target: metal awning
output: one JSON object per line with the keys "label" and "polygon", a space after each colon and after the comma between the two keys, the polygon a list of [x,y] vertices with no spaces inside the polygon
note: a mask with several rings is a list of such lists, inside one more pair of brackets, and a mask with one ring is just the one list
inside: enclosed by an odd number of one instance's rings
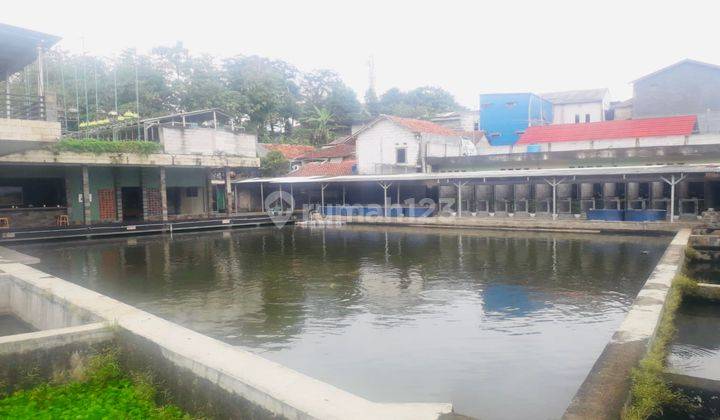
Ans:
{"label": "metal awning", "polygon": [[306,177],[291,177],[253,178],[234,181],[234,183],[337,183],[391,181],[421,181],[471,179],[496,179],[539,178],[584,176],[660,175],[686,173],[720,173],[720,162],[711,164],[668,165],[574,168],[506,170],[426,173],[417,173],[386,175],[354,175],[327,177],[322,176]]}
{"label": "metal awning", "polygon": [[9,25],[5,24],[0,24],[0,78],[4,79],[6,75],[16,73],[35,61],[38,53],[37,49],[40,45],[44,49],[48,49],[58,42],[61,38],[56,36]]}

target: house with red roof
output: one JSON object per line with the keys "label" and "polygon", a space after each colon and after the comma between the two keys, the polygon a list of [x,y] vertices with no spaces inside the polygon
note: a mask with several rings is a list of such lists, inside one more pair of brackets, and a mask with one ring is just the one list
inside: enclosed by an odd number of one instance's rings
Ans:
{"label": "house with red roof", "polygon": [[388,115],[381,115],[351,135],[355,138],[358,174],[374,174],[428,172],[427,157],[459,156],[476,153],[472,141],[465,139],[462,132],[428,121]]}

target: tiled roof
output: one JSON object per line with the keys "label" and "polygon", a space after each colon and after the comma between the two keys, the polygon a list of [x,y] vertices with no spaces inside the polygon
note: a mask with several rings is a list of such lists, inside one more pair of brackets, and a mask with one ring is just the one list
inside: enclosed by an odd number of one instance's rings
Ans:
{"label": "tiled roof", "polygon": [[544,93],[539,96],[555,105],[594,102],[602,102],[608,92],[608,89],[604,88],[599,89],[592,89],[567,91]]}
{"label": "tiled roof", "polygon": [[399,125],[402,126],[415,133],[422,133],[439,135],[444,136],[459,137],[461,134],[451,129],[434,123],[429,121],[386,115],[385,117]]}
{"label": "tiled roof", "polygon": [[304,154],[315,150],[314,146],[304,145],[282,144],[272,144],[262,143],[261,145],[270,151],[278,151],[283,154],[286,159],[295,159]]}
{"label": "tiled roof", "polygon": [[305,164],[298,169],[288,174],[288,176],[332,176],[353,175],[353,169],[356,163],[355,159],[335,163],[327,162],[313,162]]}
{"label": "tiled roof", "polygon": [[351,156],[355,154],[355,145],[349,144],[342,144],[334,146],[310,151],[298,157],[300,159],[314,159],[335,158]]}
{"label": "tiled roof", "polygon": [[626,120],[618,120],[590,123],[566,124],[538,126],[528,127],[519,139],[518,144],[529,144],[574,141],[605,140],[628,138],[636,138],[683,135],[689,135],[693,132],[697,119],[696,115],[680,116]]}

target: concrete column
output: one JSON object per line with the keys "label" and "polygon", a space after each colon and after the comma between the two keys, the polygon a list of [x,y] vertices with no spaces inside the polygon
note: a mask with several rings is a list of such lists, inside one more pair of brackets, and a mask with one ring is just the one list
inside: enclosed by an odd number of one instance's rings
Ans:
{"label": "concrete column", "polygon": [[161,206],[161,211],[162,221],[168,221],[168,206],[167,199],[166,176],[166,171],[165,167],[160,167],[159,172],[160,170],[159,177],[159,183]]}
{"label": "concrete column", "polygon": [[640,188],[640,184],[637,182],[629,182],[625,185],[627,185],[626,190],[626,199],[629,200],[634,200],[639,198]]}
{"label": "concrete column", "polygon": [[660,181],[655,181],[657,182],[651,182],[650,185],[650,195],[652,200],[665,198],[663,197],[664,187],[664,182]]}
{"label": "concrete column", "polygon": [[232,215],[235,202],[234,204],[234,199],[232,190],[230,172],[231,174],[230,168],[225,167],[225,184],[226,206],[226,211],[227,215]]}
{"label": "concrete column", "polygon": [[568,183],[562,183],[558,185],[557,186],[557,198],[564,199],[570,198],[572,195],[572,184]]}
{"label": "concrete column", "polygon": [[118,168],[113,168],[113,183],[115,196],[116,214],[116,220],[121,223],[123,219],[122,206],[122,192],[119,181],[119,177],[118,173],[120,169]]}
{"label": "concrete column", "polygon": [[209,217],[212,213],[212,201],[213,193],[212,174],[212,170],[208,168],[206,175],[207,180],[206,193],[206,202],[207,214]]}
{"label": "concrete column", "polygon": [[495,211],[503,211],[503,212],[507,210],[506,206],[506,202],[510,197],[510,185],[494,185],[495,206],[496,205]]}
{"label": "concrete column", "polygon": [[82,183],[83,205],[83,216],[84,224],[88,227],[91,223],[91,205],[89,171],[87,166],[82,166]]}

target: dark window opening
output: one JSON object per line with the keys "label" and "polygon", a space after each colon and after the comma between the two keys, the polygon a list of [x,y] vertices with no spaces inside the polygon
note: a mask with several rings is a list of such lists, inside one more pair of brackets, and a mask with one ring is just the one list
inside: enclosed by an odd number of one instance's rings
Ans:
{"label": "dark window opening", "polygon": [[509,101],[508,103],[507,101],[505,105],[509,108],[511,108],[517,105],[517,102],[513,101]]}
{"label": "dark window opening", "polygon": [[577,114],[576,113],[574,120],[576,124],[580,122],[580,116]]}
{"label": "dark window opening", "polygon": [[198,187],[188,187],[186,190],[186,196],[192,198],[198,197]]}
{"label": "dark window opening", "polygon": [[4,179],[0,180],[0,208],[23,207],[66,207],[66,196],[64,179],[52,178],[29,178],[27,179]]}
{"label": "dark window opening", "polygon": [[406,163],[406,148],[399,148],[397,149],[396,150],[396,163],[400,164],[402,163]]}
{"label": "dark window opening", "polygon": [[591,121],[591,117],[590,114],[585,114],[585,123],[589,123]]}
{"label": "dark window opening", "polygon": [[167,210],[169,215],[176,215],[180,214],[181,198],[181,192],[182,188],[178,187],[167,187],[166,191],[167,195]]}

